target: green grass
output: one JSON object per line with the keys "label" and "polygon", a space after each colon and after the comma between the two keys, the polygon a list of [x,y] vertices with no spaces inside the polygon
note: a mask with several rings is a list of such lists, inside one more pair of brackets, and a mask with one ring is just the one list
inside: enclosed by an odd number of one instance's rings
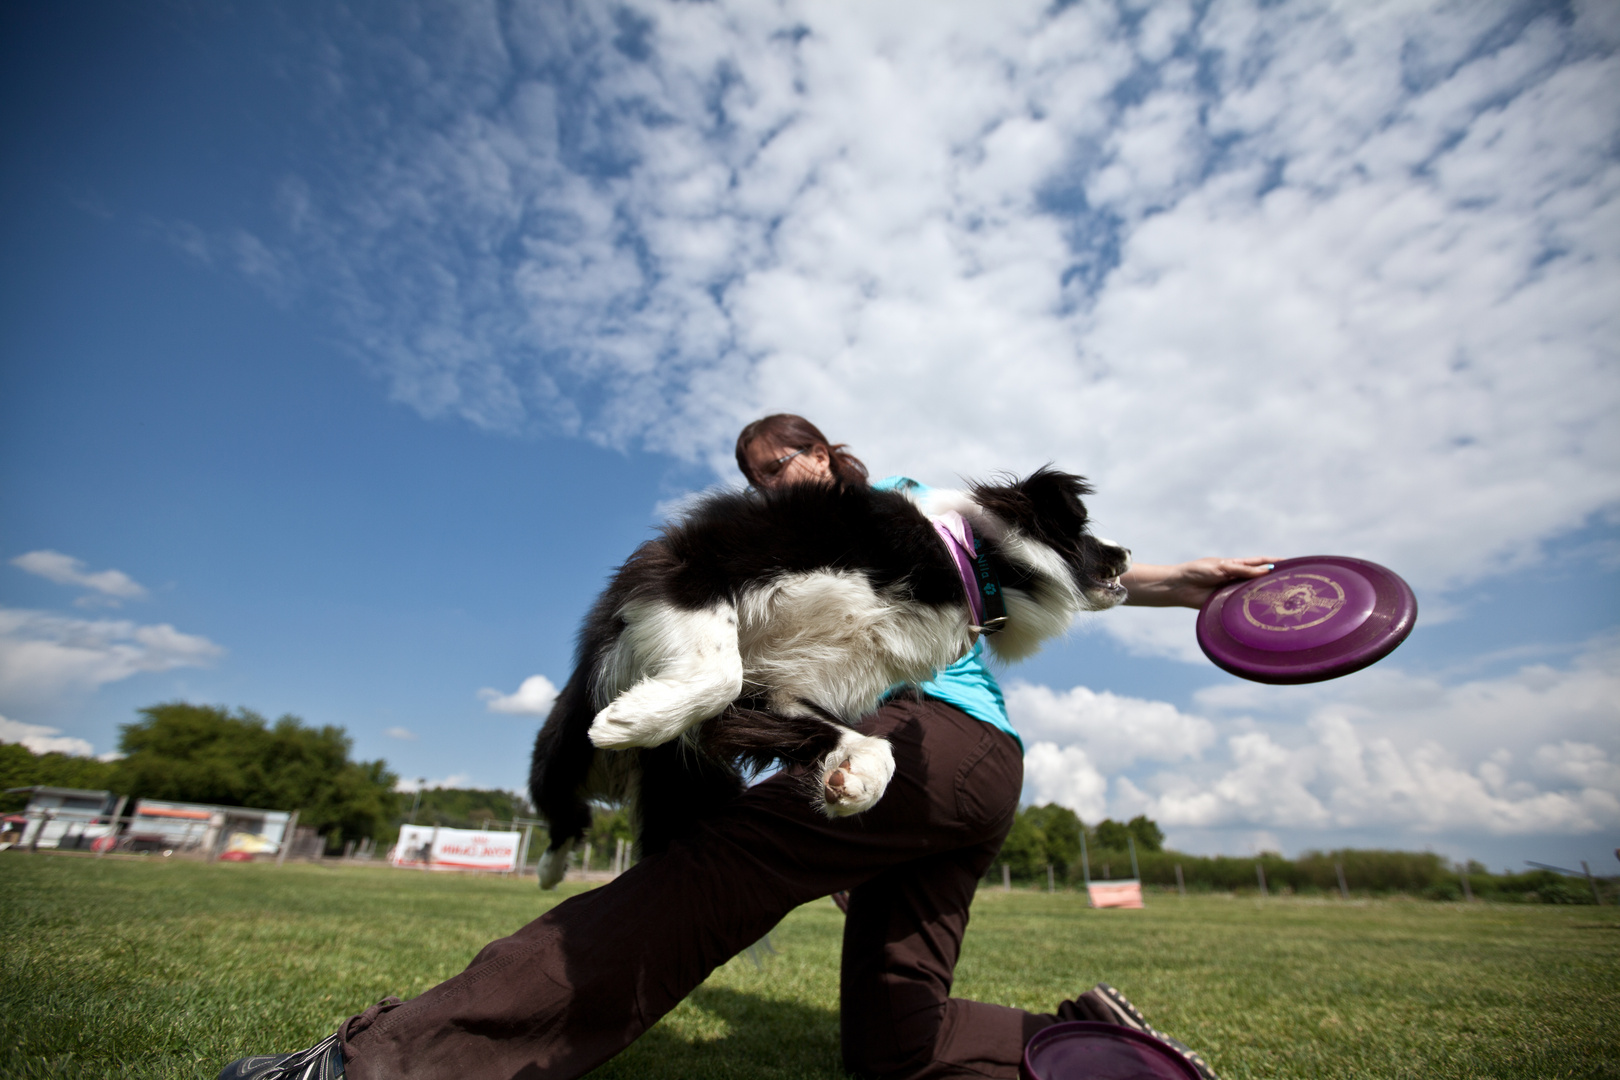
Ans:
{"label": "green grass", "polygon": [[[1158,1025],[1204,1052],[1224,1077],[1443,1077],[1496,1078],[1620,1077],[1620,909],[1539,905],[1447,904],[1399,899],[1355,902],[1220,897],[1153,898],[1145,911],[1089,911],[1080,895],[986,890],[977,899],[956,986],[962,996],[1042,1010],[1102,979],[1121,987]],[[0,1077],[210,1078],[233,1056],[310,1045],[351,1013],[390,993],[408,997],[457,972],[486,941],[510,932],[559,899],[527,882],[387,870],[103,859],[9,852],[0,860]],[[840,914],[825,900],[794,912],[773,935],[781,951],[758,972],[746,956],[733,960],[629,1050],[593,1075],[617,1080],[701,1077],[839,1078],[836,999]]]}

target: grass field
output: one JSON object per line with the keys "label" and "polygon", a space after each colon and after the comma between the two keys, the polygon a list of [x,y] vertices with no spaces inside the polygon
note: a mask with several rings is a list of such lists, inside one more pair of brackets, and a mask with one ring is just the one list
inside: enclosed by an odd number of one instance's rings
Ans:
{"label": "grass field", "polygon": [[[977,899],[956,988],[963,996],[1042,1010],[1102,979],[1122,988],[1159,1026],[1203,1051],[1224,1077],[1450,1077],[1495,1078],[1620,1077],[1620,909],[1388,900],[1354,902],[1220,897],[1152,898],[1144,911],[1090,911],[1080,895],[988,890]],[[525,882],[365,868],[220,864],[0,852],[0,1075],[7,1077],[210,1078],[233,1056],[311,1045],[353,1012],[390,993],[408,997],[458,971],[482,945],[535,917],[558,898]],[[836,1004],[840,914],[825,900],[793,912],[773,935],[781,952],[758,971],[746,957],[733,960],[628,1051],[592,1075],[601,1078],[839,1078]]]}

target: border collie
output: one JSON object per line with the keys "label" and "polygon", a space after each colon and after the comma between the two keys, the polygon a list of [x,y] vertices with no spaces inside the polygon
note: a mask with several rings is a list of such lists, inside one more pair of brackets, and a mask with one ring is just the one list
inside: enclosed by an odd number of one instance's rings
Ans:
{"label": "border collie", "polygon": [[920,494],[837,484],[804,484],[771,491],[712,495],[641,548],[617,571],[581,629],[575,668],[536,739],[529,784],[534,804],[549,823],[550,841],[539,868],[542,889],[561,881],[569,854],[589,825],[592,799],[629,805],[639,855],[654,854],[744,789],[743,771],[787,764],[806,778],[807,794],[830,816],[860,813],[877,803],[895,767],[887,741],[862,735],[852,726],[898,686],[923,683],[968,651],[981,631],[999,660],[1018,661],[1067,628],[1078,611],[1109,608],[1125,598],[1117,577],[1129,566],[1129,551],[1089,535],[1083,496],[1092,492],[1082,478],[1045,467],[1025,479]]}

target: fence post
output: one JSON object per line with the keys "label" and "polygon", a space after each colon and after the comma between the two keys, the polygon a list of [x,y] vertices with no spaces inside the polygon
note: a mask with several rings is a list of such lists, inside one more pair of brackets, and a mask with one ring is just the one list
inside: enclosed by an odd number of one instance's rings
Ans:
{"label": "fence post", "polygon": [[1186,893],[1182,868],[1180,863],[1175,864],[1175,873],[1178,892],[1179,896],[1184,898]]}
{"label": "fence post", "polygon": [[1128,834],[1127,838],[1132,868],[1132,877],[1139,882],[1141,881],[1139,870],[1138,861],[1134,844],[1134,837]]}
{"label": "fence post", "polygon": [[1082,861],[1083,877],[1089,907],[1094,907],[1090,892],[1090,886],[1089,857],[1084,828],[1082,824],[1081,833]]}
{"label": "fence post", "polygon": [[1460,876],[1465,902],[1472,902],[1474,898],[1472,892],[1470,878],[1465,867]]}
{"label": "fence post", "polygon": [[1595,903],[1601,907],[1603,902],[1598,887],[1586,861],[1582,860],[1581,865],[1589,885],[1593,892]]}
{"label": "fence post", "polygon": [[54,820],[55,814],[53,809],[44,809],[41,814],[38,827],[34,833],[29,848],[30,853],[37,853],[40,839],[48,824]]}
{"label": "fence post", "polygon": [[277,867],[283,866],[288,850],[296,835],[296,826],[301,810],[294,810],[285,827],[283,838],[277,858]]}
{"label": "fence post", "polygon": [[1262,863],[1258,857],[1256,863],[1256,867],[1260,893],[1262,897],[1268,897],[1268,892]]}
{"label": "fence post", "polygon": [[1048,863],[1046,869],[1048,880],[1048,889],[1049,893],[1055,893],[1055,883],[1054,872],[1052,864]]}
{"label": "fence post", "polygon": [[1335,868],[1340,892],[1343,899],[1348,900],[1349,894],[1346,880],[1341,861],[1335,861]]}
{"label": "fence post", "polygon": [[108,837],[112,842],[98,852],[98,857],[104,855],[116,845],[119,832],[118,824],[129,798],[126,794],[118,799],[111,821],[111,830]]}
{"label": "fence post", "polygon": [[526,824],[524,828],[524,834],[520,843],[516,871],[516,876],[520,878],[524,875],[529,847],[531,841],[532,825]]}

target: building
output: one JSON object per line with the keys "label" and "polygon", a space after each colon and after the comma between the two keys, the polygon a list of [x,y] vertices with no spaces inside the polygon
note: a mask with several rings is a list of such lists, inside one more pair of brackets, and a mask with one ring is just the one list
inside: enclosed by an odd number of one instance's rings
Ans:
{"label": "building", "polygon": [[140,799],[127,819],[124,834],[126,845],[136,850],[186,851],[217,855],[227,852],[248,855],[277,853],[284,838],[291,814],[283,811]]}
{"label": "building", "polygon": [[11,789],[6,793],[28,792],[30,797],[17,847],[88,848],[98,839],[117,837],[121,850],[183,852],[217,856],[228,853],[238,857],[278,853],[292,815],[284,811],[140,799],[115,823],[112,815],[119,813],[123,800],[110,792],[40,786]]}
{"label": "building", "polygon": [[17,846],[60,847],[87,847],[96,838],[113,833],[111,818],[119,799],[110,792],[44,786],[7,789],[6,794],[27,792],[30,798],[24,814],[26,819]]}

